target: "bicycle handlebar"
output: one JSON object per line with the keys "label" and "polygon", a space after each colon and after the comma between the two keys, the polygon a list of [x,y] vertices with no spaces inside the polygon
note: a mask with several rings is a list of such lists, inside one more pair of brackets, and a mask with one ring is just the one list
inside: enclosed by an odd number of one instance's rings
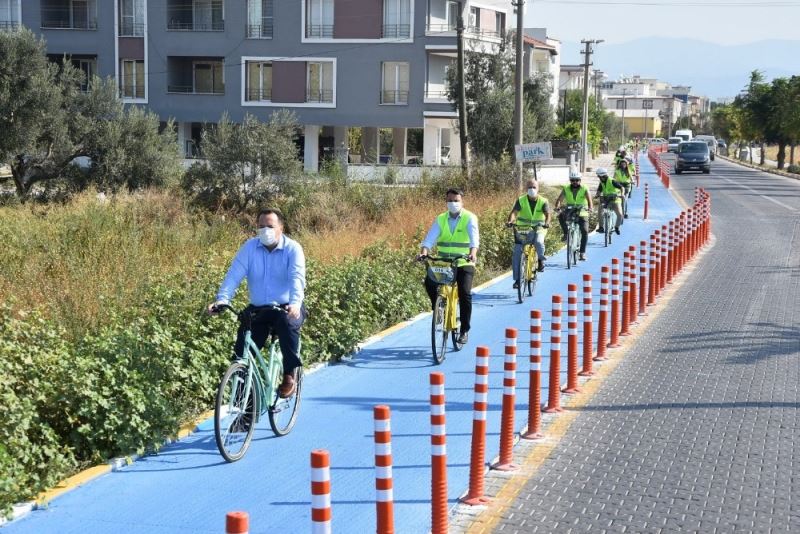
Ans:
{"label": "bicycle handlebar", "polygon": [[428,255],[420,256],[418,261],[436,261],[449,262],[453,264],[462,259],[469,259],[469,256],[461,254],[454,257],[446,258],[438,256],[434,256]]}
{"label": "bicycle handlebar", "polygon": [[[212,313],[217,314],[226,310],[231,312],[238,316],[245,310],[238,311],[229,304],[220,304],[218,305],[214,305],[210,308]],[[289,313],[284,307],[276,304],[270,304],[262,306],[252,306],[250,309],[254,311],[261,311],[265,310],[280,311],[284,313]]]}

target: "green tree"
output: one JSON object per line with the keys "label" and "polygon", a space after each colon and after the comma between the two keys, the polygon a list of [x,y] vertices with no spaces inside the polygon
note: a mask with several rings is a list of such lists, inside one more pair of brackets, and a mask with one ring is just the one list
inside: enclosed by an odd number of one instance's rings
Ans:
{"label": "green tree", "polygon": [[778,145],[777,163],[779,170],[785,167],[787,145],[794,145],[800,135],[800,84],[800,77],[794,76],[790,78],[777,78],[772,81],[767,99],[768,118],[765,129],[765,140],[770,143],[774,143]]}
{"label": "green tree", "polygon": [[[623,141],[622,137],[621,118],[597,105],[594,95],[589,94],[589,115],[588,119],[589,127],[587,142],[591,145],[593,153],[596,155],[601,141],[604,136],[608,138],[613,145],[621,144]],[[556,137],[563,139],[580,139],[583,110],[583,94],[581,90],[567,90],[558,111],[558,123],[563,128],[556,131]],[[570,123],[576,123],[578,128],[577,134],[572,134]],[[567,132],[575,137],[566,136]]]}
{"label": "green tree", "polygon": [[[37,184],[45,188],[57,184],[68,191],[91,184],[114,190],[122,187],[133,188],[163,184],[176,177],[180,170],[177,149],[171,131],[160,134],[157,115],[135,109],[127,109],[117,97],[116,84],[110,79],[84,80],[83,73],[66,61],[59,65],[47,61],[44,43],[27,30],[0,33],[0,131],[0,161],[10,164],[14,186],[19,198],[26,199]],[[83,158],[90,164],[80,172],[75,164],[78,158]],[[81,82],[88,82],[90,90],[85,92],[80,89]]]}
{"label": "green tree", "polygon": [[[470,145],[476,156],[485,161],[496,161],[505,153],[513,153],[514,127],[514,50],[507,39],[495,50],[469,51],[465,53],[465,89],[467,104],[467,119]],[[548,76],[534,76],[523,83],[523,142],[531,142],[551,138],[554,128],[553,110],[549,103],[550,80]],[[454,68],[448,72],[448,97],[456,108],[459,88]]]}
{"label": "green tree", "polygon": [[731,104],[725,104],[721,105],[713,105],[710,121],[712,132],[719,138],[725,139],[729,142],[740,139],[739,126],[739,116],[736,108]]}
{"label": "green tree", "polygon": [[[751,72],[749,83],[742,93],[735,98],[734,105],[740,114],[741,120],[740,130],[744,140],[761,143],[761,164],[764,164],[764,143],[769,121],[769,98],[770,86],[765,81],[764,75],[758,69]],[[751,163],[752,161],[752,150],[751,152]]]}
{"label": "green tree", "polygon": [[204,130],[202,140],[203,151],[208,163],[194,164],[185,175],[182,184],[184,190],[196,203],[212,209],[230,209],[240,213],[257,203],[264,201],[279,191],[281,181],[301,173],[298,149],[294,141],[297,136],[298,126],[294,114],[285,110],[280,110],[272,114],[267,124],[250,115],[246,115],[242,124],[233,123],[226,113],[214,127]]}

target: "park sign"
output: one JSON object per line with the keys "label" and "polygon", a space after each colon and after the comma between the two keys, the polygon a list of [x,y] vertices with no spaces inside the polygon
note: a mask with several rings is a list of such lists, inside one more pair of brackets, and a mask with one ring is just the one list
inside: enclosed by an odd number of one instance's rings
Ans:
{"label": "park sign", "polygon": [[517,162],[528,162],[552,159],[552,146],[550,142],[544,142],[540,143],[534,143],[518,145],[515,145],[515,154]]}

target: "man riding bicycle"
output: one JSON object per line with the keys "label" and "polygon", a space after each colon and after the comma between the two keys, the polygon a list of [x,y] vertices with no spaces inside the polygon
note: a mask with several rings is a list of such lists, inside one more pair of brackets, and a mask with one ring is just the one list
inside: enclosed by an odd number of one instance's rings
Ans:
{"label": "man riding bicycle", "polygon": [[515,241],[513,252],[512,266],[514,285],[514,289],[519,288],[520,278],[519,265],[523,247],[527,244],[533,244],[537,253],[538,263],[537,270],[540,272],[544,271],[545,236],[552,216],[550,207],[547,199],[538,194],[538,186],[536,180],[531,178],[526,183],[527,193],[518,198],[508,218],[507,226],[514,226],[519,230],[529,230],[532,225],[543,222],[544,226],[537,232],[531,231],[527,233],[525,242]]}
{"label": "man riding bicycle", "polygon": [[602,213],[604,205],[615,212],[616,216],[616,224],[614,229],[616,234],[620,234],[620,227],[623,221],[620,195],[622,195],[624,190],[624,185],[617,181],[609,178],[606,168],[599,168],[595,171],[600,181],[595,195],[600,199],[597,210],[599,225],[596,232],[600,233],[604,233]]}
{"label": "man riding bicycle", "polygon": [[[301,245],[284,234],[284,217],[278,209],[268,208],[260,211],[257,217],[257,236],[246,241],[236,254],[216,296],[216,301],[208,306],[208,312],[215,315],[218,306],[230,303],[244,277],[247,281],[250,305],[242,312],[251,314],[251,338],[259,348],[263,347],[270,332],[274,332],[278,338],[283,358],[284,377],[278,392],[281,398],[291,397],[296,389],[296,370],[302,365],[299,358],[300,330],[307,314],[303,304],[305,287],[305,256]],[[245,326],[240,326],[234,348],[234,356],[241,358],[244,347]],[[257,309],[271,304],[277,304],[286,311]]]}
{"label": "man riding bicycle", "polygon": [[632,183],[632,177],[630,169],[626,160],[623,159],[618,162],[613,179],[624,186],[624,192],[627,197],[631,197]]}
{"label": "man riding bicycle", "polygon": [[[457,260],[456,279],[458,290],[461,328],[457,342],[462,345],[467,343],[472,311],[472,286],[479,243],[479,232],[477,216],[463,208],[463,191],[459,189],[449,189],[446,194],[447,211],[436,217],[421,245],[418,260],[428,256],[431,250],[436,246],[440,258],[453,258],[464,254],[468,258]],[[425,287],[433,309],[437,296],[437,285],[426,276]]]}
{"label": "man riding bicycle", "polygon": [[[557,211],[563,203],[567,208],[574,208],[578,210],[578,220],[581,236],[579,253],[580,253],[579,259],[583,260],[587,259],[585,255],[588,237],[588,216],[593,207],[592,199],[586,187],[581,185],[581,173],[575,170],[571,170],[569,177],[570,184],[564,186],[556,202]],[[562,239],[566,242],[567,230],[566,211],[561,211],[558,216],[563,235]]]}

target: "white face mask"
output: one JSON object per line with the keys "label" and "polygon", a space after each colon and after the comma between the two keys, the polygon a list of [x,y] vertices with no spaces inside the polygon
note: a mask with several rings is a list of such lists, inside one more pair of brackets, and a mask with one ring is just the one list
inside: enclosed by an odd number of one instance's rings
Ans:
{"label": "white face mask", "polygon": [[527,192],[530,197],[534,197],[536,196],[538,192],[538,188],[529,188],[528,187]]}
{"label": "white face mask", "polygon": [[458,214],[461,211],[462,203],[460,202],[447,201],[447,208],[450,213],[454,215]]}
{"label": "white face mask", "polygon": [[258,236],[261,243],[265,246],[270,246],[274,245],[277,241],[277,239],[274,228],[266,227],[258,229]]}

